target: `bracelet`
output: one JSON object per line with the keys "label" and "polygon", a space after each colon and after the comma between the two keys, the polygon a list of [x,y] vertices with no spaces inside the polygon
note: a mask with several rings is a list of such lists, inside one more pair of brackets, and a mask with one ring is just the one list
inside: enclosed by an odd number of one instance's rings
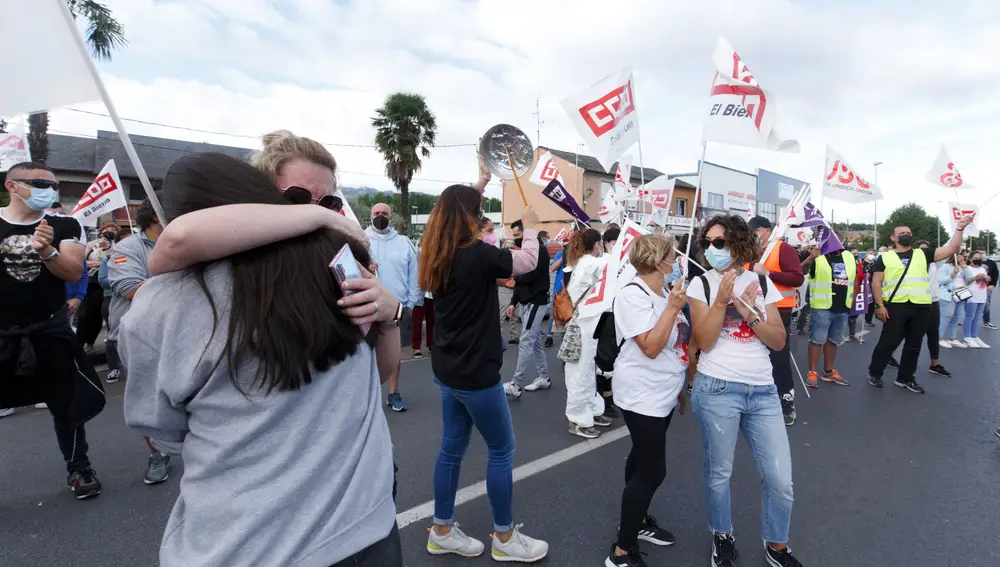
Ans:
{"label": "bracelet", "polygon": [[402,303],[399,303],[397,309],[396,313],[393,318],[391,322],[393,324],[398,325],[402,319],[403,313],[403,307]]}
{"label": "bracelet", "polygon": [[761,319],[762,318],[758,317],[752,322],[748,322],[748,323],[751,328],[755,328],[757,326],[761,323]]}

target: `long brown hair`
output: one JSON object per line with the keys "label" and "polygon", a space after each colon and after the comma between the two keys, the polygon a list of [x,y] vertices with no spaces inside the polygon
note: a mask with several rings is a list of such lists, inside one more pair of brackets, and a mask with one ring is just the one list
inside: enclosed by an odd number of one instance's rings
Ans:
{"label": "long brown hair", "polygon": [[451,185],[443,191],[429,217],[424,233],[418,268],[419,287],[433,293],[442,290],[450,277],[455,254],[458,249],[472,246],[480,237],[480,213],[481,195],[475,188],[464,185]]}
{"label": "long brown hair", "polygon": [[580,259],[591,251],[597,243],[601,241],[601,233],[595,229],[590,228],[583,230],[579,230],[574,232],[567,249],[566,258],[566,266],[575,266]]}

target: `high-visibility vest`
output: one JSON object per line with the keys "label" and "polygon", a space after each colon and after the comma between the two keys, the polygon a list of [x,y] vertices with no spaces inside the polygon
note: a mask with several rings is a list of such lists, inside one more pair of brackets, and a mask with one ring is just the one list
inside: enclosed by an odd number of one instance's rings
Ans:
{"label": "high-visibility vest", "polygon": [[[794,308],[796,300],[796,288],[779,284],[773,282],[781,294],[782,298],[777,304],[777,308]],[[764,266],[771,272],[781,273],[779,257],[780,257],[780,247],[788,245],[780,241],[773,249],[764,262]]]}
{"label": "high-visibility vest", "polygon": [[[928,267],[925,254],[919,249],[913,249],[908,271],[895,251],[886,251],[881,257],[885,267],[882,288],[882,298],[887,301],[898,285],[898,289],[892,299],[892,303],[905,303],[924,304],[928,305],[932,303]],[[906,270],[906,277],[902,276]]]}
{"label": "high-visibility vest", "polygon": [[[811,308],[819,310],[826,310],[831,308],[833,304],[833,279],[832,268],[826,257],[821,255],[814,260],[814,274],[809,277],[809,303]],[[853,306],[854,292],[854,283],[857,272],[857,266],[853,255],[844,249],[841,256],[847,272],[847,291],[845,295],[846,305],[849,309]]]}

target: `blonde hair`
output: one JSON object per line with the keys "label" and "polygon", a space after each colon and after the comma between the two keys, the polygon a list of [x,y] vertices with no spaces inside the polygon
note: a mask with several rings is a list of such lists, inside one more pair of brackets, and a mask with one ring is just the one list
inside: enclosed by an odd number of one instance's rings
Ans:
{"label": "blonde hair", "polygon": [[297,159],[305,160],[329,169],[335,176],[337,172],[337,164],[335,159],[329,151],[321,144],[309,138],[297,136],[287,130],[279,130],[263,135],[262,140],[262,148],[251,155],[251,163],[254,167],[270,176],[272,180],[276,179],[283,167],[290,161]]}
{"label": "blonde hair", "polygon": [[673,238],[656,234],[638,236],[630,245],[629,258],[630,262],[640,275],[646,274],[656,271],[661,263],[667,259],[674,246]]}

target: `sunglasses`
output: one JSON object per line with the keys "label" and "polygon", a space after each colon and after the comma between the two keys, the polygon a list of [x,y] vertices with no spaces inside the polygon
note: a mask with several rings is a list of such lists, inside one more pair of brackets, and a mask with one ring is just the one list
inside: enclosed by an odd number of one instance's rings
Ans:
{"label": "sunglasses", "polygon": [[53,181],[42,179],[31,179],[27,180],[19,179],[11,179],[11,181],[30,186],[34,188],[45,189],[58,189],[59,185],[59,181]]}
{"label": "sunglasses", "polygon": [[724,238],[720,237],[713,240],[703,239],[700,243],[703,250],[708,250],[709,246],[713,246],[717,249],[724,249],[726,246],[726,242]]}
{"label": "sunglasses", "polygon": [[337,198],[333,195],[325,195],[315,202],[312,193],[307,189],[296,186],[290,186],[283,191],[285,199],[294,204],[310,204],[314,203],[322,207],[333,210]]}

